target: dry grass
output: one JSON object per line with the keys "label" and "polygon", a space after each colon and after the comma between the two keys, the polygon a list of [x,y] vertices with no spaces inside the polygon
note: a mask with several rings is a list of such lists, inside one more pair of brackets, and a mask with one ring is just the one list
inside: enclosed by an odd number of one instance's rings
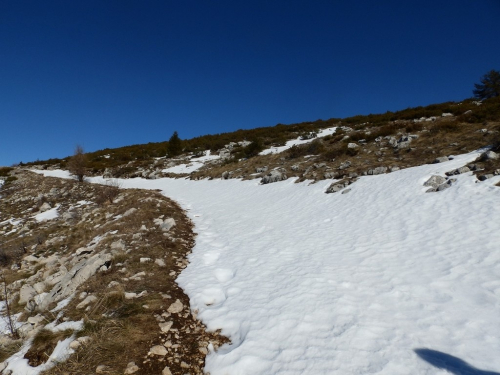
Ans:
{"label": "dry grass", "polygon": [[24,358],[28,359],[29,364],[34,367],[38,366],[46,362],[52,353],[56,346],[58,342],[72,336],[74,332],[73,330],[67,330],[54,332],[50,330],[46,329],[42,329],[34,336],[31,347],[25,355]]}

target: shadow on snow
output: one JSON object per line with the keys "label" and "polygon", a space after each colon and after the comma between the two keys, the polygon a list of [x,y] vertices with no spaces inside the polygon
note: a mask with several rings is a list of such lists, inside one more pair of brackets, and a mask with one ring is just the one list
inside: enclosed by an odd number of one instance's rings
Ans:
{"label": "shadow on snow", "polygon": [[481,370],[474,367],[459,358],[450,355],[439,351],[428,349],[423,348],[419,348],[414,350],[419,357],[435,367],[441,369],[446,370],[451,373],[457,375],[500,375],[498,372],[486,371]]}

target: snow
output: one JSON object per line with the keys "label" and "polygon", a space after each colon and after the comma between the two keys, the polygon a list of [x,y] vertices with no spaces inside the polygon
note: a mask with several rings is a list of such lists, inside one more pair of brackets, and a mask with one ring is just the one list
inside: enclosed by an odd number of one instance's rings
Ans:
{"label": "snow", "polygon": [[[432,174],[440,174],[472,162],[479,152],[458,156],[448,162],[405,169],[389,174],[362,177],[352,185],[349,194],[324,194],[331,181],[297,184],[292,180],[260,186],[256,181],[159,179],[155,180],[133,179],[120,181],[124,188],[162,189],[166,195],[180,202],[194,222],[198,237],[187,267],[176,280],[189,296],[192,310],[198,310],[198,317],[212,330],[221,329],[233,342],[207,355],[205,370],[213,375],[276,374],[447,374],[446,363],[464,374],[468,364],[483,371],[500,371],[500,253],[498,245],[500,241],[500,188],[493,186],[500,181],[500,175],[480,183],[469,173],[457,176],[457,181],[450,189],[437,193],[427,193],[423,184]],[[63,172],[51,171],[46,174],[63,176]]]}
{"label": "snow", "polygon": [[39,222],[51,220],[57,218],[59,215],[58,211],[59,207],[59,205],[57,205],[57,206],[51,209],[36,215],[34,217],[37,222]]}
{"label": "snow", "polygon": [[181,164],[162,170],[162,172],[169,173],[175,173],[179,174],[186,173],[191,173],[203,167],[206,163],[221,158],[217,155],[211,155],[209,149],[204,156],[197,158],[191,159],[189,163],[185,163]]}
{"label": "snow", "polygon": [[298,137],[297,139],[291,140],[286,142],[285,146],[276,147],[272,147],[261,152],[260,151],[260,155],[265,155],[277,153],[280,153],[289,149],[293,146],[298,145],[306,144],[311,142],[319,137],[323,137],[334,134],[337,128],[337,127],[330,128],[319,130],[317,134],[317,138],[302,140]]}
{"label": "snow", "polygon": [[20,351],[16,353],[6,361],[7,365],[6,370],[12,370],[12,375],[37,375],[53,367],[59,362],[65,361],[74,351],[68,347],[70,343],[75,340],[75,335],[58,342],[53,352],[45,363],[36,367],[33,367],[28,364],[28,360],[23,357],[28,351],[31,345],[32,339],[28,340],[23,346]]}

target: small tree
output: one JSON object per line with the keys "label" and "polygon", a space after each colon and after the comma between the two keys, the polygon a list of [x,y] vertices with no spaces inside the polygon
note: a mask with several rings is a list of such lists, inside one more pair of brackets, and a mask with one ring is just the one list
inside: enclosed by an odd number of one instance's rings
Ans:
{"label": "small tree", "polygon": [[83,182],[86,172],[87,162],[87,158],[81,145],[77,145],[75,149],[74,155],[69,160],[67,165],[70,172],[72,174],[77,178],[79,182]]}
{"label": "small tree", "polygon": [[182,142],[178,135],[177,131],[174,131],[173,135],[171,137],[168,142],[168,155],[169,157],[173,157],[181,154],[182,152]]}
{"label": "small tree", "polygon": [[475,90],[473,90],[474,96],[479,99],[486,99],[500,96],[500,72],[495,70],[491,70],[491,71],[484,75],[481,79],[481,84],[475,84]]}

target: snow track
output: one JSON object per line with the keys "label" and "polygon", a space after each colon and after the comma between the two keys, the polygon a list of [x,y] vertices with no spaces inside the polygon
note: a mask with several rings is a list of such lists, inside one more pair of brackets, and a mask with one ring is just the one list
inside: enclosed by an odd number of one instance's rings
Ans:
{"label": "snow track", "polygon": [[212,375],[277,374],[446,374],[454,370],[458,374],[479,374],[472,366],[485,371],[500,371],[500,188],[492,186],[500,181],[499,176],[478,184],[470,173],[458,176],[455,185],[442,192],[426,194],[423,184],[432,174],[441,174],[474,160],[479,153],[470,153],[445,163],[421,166],[383,175],[363,177],[349,188],[353,190],[347,194],[323,194],[331,181],[323,181],[312,185],[296,184],[291,180],[261,186],[255,181],[220,180],[200,181],[166,179],[156,180],[121,180],[124,187],[159,189],[188,209],[198,236],[189,264],[177,281],[190,297],[192,308],[210,329],[219,329],[233,341],[207,356],[206,368]]}

